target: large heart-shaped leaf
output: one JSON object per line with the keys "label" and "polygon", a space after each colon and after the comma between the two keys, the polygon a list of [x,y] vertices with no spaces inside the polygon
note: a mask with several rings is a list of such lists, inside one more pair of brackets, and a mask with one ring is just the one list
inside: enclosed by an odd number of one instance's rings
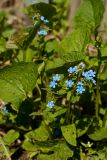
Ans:
{"label": "large heart-shaped leaf", "polygon": [[41,3],[37,3],[29,5],[26,9],[25,12],[28,16],[32,17],[37,13],[38,13],[43,16],[47,18],[47,19],[51,19],[52,15],[53,17],[56,12],[56,9],[51,5],[46,3],[40,2]]}
{"label": "large heart-shaped leaf", "polygon": [[104,4],[102,0],[84,0],[82,1],[81,2],[81,3],[76,13],[74,20],[74,24],[76,28],[79,27],[77,28],[81,28],[85,26],[86,26],[86,27],[91,29],[94,30],[99,26],[101,21],[103,17],[104,9]]}
{"label": "large heart-shaped leaf", "polygon": [[86,55],[84,53],[85,48],[88,42],[89,44],[90,40],[90,34],[91,36],[90,32],[91,33],[89,29],[85,28],[79,28],[77,29],[76,29],[71,33],[61,42],[59,51],[61,55],[61,58],[67,62],[76,62],[84,60],[84,59]]}
{"label": "large heart-shaped leaf", "polygon": [[49,135],[48,130],[47,130],[45,125],[43,124],[41,125],[39,125],[41,126],[33,131],[28,132],[25,136],[26,138],[31,139],[37,140],[40,141],[46,141],[49,137]]}
{"label": "large heart-shaped leaf", "polygon": [[12,103],[13,107],[13,108],[17,110],[21,103],[26,97],[27,99],[27,94],[33,89],[36,83],[37,77],[37,66],[33,63],[28,63],[20,62],[22,63],[17,63],[9,67],[4,68],[0,70],[0,99],[6,103]]}
{"label": "large heart-shaped leaf", "polygon": [[95,141],[99,141],[105,139],[107,139],[107,127],[102,127],[104,128],[100,128],[92,132],[89,130],[88,137],[89,135],[89,138]]}
{"label": "large heart-shaped leaf", "polygon": [[72,124],[64,126],[61,127],[62,133],[66,141],[70,144],[74,146],[76,146],[76,129],[75,124]]}
{"label": "large heart-shaped leaf", "polygon": [[12,129],[8,131],[7,134],[4,135],[3,138],[4,143],[9,146],[10,145],[19,137],[19,132],[16,131]]}
{"label": "large heart-shaped leaf", "polygon": [[83,0],[80,5],[78,9],[74,18],[74,31],[67,36],[61,43],[60,52],[62,58],[67,62],[74,62],[83,61],[85,57],[84,51],[88,43],[89,45],[91,38],[91,33],[95,31],[96,29],[100,24],[103,16],[104,10],[104,5],[102,0],[96,1],[98,0]]}

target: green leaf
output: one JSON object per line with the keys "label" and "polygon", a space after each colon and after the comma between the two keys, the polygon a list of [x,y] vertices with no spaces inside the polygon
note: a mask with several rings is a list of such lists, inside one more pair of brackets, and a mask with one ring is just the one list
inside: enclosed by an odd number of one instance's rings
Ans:
{"label": "green leaf", "polygon": [[22,148],[28,151],[35,151],[36,153],[37,149],[35,145],[34,144],[34,142],[33,144],[30,140],[26,139],[25,140],[22,145]]}
{"label": "green leaf", "polygon": [[89,130],[88,137],[89,135],[89,138],[95,141],[99,141],[104,139],[107,138],[107,127],[103,127],[96,130],[92,131]]}
{"label": "green leaf", "polygon": [[[24,52],[23,54],[23,50],[20,50],[17,57],[19,61],[23,61],[24,58],[24,62],[32,62],[35,54],[35,51],[30,48],[26,48],[28,49],[24,51]],[[24,53],[25,55],[25,60],[24,57]]]}
{"label": "green leaf", "polygon": [[72,157],[73,156],[73,152],[68,146],[66,142],[61,140],[62,141],[51,141],[41,142],[35,141],[37,142],[33,143],[30,141],[26,139],[23,144],[22,146],[25,150],[30,151],[35,151],[35,152],[39,151],[40,154],[37,156],[37,160],[46,160],[44,159],[49,160],[47,159],[52,160],[67,160],[67,159]]}
{"label": "green leaf", "polygon": [[[55,160],[57,159],[59,160],[65,160],[72,157],[73,156],[73,151],[68,147],[67,143],[65,141],[60,141],[57,143],[57,145],[54,146],[54,149],[53,149],[55,153]],[[58,159],[59,158],[59,159]]]}
{"label": "green leaf", "polygon": [[65,63],[63,59],[59,58],[55,58],[51,60],[48,60],[46,66],[45,70],[49,72],[50,71],[51,72],[59,69],[60,71],[60,68],[64,66]]}
{"label": "green leaf", "polygon": [[35,86],[37,78],[37,66],[33,63],[28,63],[20,62],[22,63],[17,63],[9,67],[6,67],[0,70],[0,99],[4,101],[6,103],[11,103],[13,104],[13,108],[17,110],[20,105],[24,99],[26,99],[29,92],[33,91],[32,90]]}
{"label": "green leaf", "polygon": [[82,118],[81,119],[76,121],[77,137],[79,137],[85,134],[88,130],[88,129],[92,122],[93,118],[92,118],[88,116]]}
{"label": "green leaf", "polygon": [[6,49],[6,40],[5,39],[1,37],[0,40],[0,53],[4,52]]}
{"label": "green leaf", "polygon": [[75,28],[81,28],[85,26],[87,28],[94,30],[99,26],[103,17],[104,9],[104,4],[102,0],[84,0],[81,2],[81,6],[80,4],[79,8],[76,13],[74,20],[74,24]]}
{"label": "green leaf", "polygon": [[61,116],[61,115],[65,114],[66,110],[65,108],[58,108],[57,106],[57,111],[56,109],[54,113],[48,111],[50,110],[46,109],[43,113],[44,120],[45,120],[47,124],[52,123],[54,121],[56,121],[57,117]]}
{"label": "green leaf", "polygon": [[6,133],[3,137],[3,140],[6,146],[7,144],[8,146],[12,144],[19,136],[19,132],[16,131],[12,129],[8,131],[7,134]]}
{"label": "green leaf", "polygon": [[86,56],[84,53],[85,48],[87,44],[88,42],[89,44],[90,38],[90,31],[86,28],[81,28],[80,30],[80,28],[75,30],[70,34],[61,42],[60,47],[60,52],[62,59],[63,59],[67,62],[76,62],[84,60],[84,59]]}
{"label": "green leaf", "polygon": [[49,138],[49,134],[47,129],[45,125],[43,124],[41,124],[39,128],[38,128],[33,131],[31,131],[26,134],[25,135],[26,138],[33,139],[39,141],[45,141]]}
{"label": "green leaf", "polygon": [[58,52],[59,50],[59,45],[58,41],[54,39],[54,40],[49,41],[46,43],[45,50],[49,53],[53,52],[51,51]]}
{"label": "green leaf", "polygon": [[40,2],[41,3],[36,3],[28,6],[25,11],[26,14],[32,18],[34,16],[38,13],[43,16],[47,18],[47,19],[51,19],[52,15],[53,17],[56,12],[56,10],[52,5]]}
{"label": "green leaf", "polygon": [[37,141],[35,143],[33,142],[29,139],[25,139],[25,140],[22,146],[23,148],[24,149],[28,151],[42,151],[42,153],[47,153],[53,150],[53,147],[58,143],[55,141],[47,141],[43,142]]}
{"label": "green leaf", "polygon": [[61,127],[62,133],[66,141],[73,146],[76,146],[76,129],[75,124],[71,124],[69,125],[63,126]]}
{"label": "green leaf", "polygon": [[9,160],[11,160],[10,151],[9,153],[9,148],[6,146],[5,145],[3,140],[1,136],[0,137],[0,155],[1,153],[3,157],[4,156]]}
{"label": "green leaf", "polygon": [[16,44],[19,48],[20,48],[24,50],[28,48],[28,47],[31,43],[35,37],[40,25],[38,22],[36,26],[28,26],[21,30],[17,33],[14,33],[9,40],[8,45],[9,43],[12,44],[12,45],[14,48]]}
{"label": "green leaf", "polygon": [[60,141],[57,143],[58,144],[54,146],[53,149],[54,153],[52,154],[40,154],[37,158],[37,160],[67,160],[67,159],[72,157],[73,156],[73,152],[67,145],[64,141]]}
{"label": "green leaf", "polygon": [[83,0],[75,16],[74,21],[74,31],[69,35],[61,42],[61,46],[60,53],[62,58],[67,62],[73,62],[80,61],[84,60],[85,56],[84,52],[86,45],[90,42],[91,36],[91,32],[93,31],[99,26],[103,16],[104,10],[104,5],[102,0],[96,1],[98,0]]}

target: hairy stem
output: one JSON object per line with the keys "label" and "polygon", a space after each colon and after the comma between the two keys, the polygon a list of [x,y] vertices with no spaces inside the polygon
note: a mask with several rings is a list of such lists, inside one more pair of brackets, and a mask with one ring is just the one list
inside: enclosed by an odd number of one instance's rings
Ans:
{"label": "hairy stem", "polygon": [[98,64],[97,73],[97,77],[96,90],[95,104],[95,114],[97,118],[99,115],[99,106],[101,103],[100,90],[100,74],[101,60],[101,55],[100,48],[101,42],[98,42],[100,41],[96,39],[96,45],[95,45],[97,49],[98,53],[97,57],[98,59]]}
{"label": "hairy stem", "polygon": [[106,127],[107,117],[107,105],[106,108],[103,120],[103,127]]}

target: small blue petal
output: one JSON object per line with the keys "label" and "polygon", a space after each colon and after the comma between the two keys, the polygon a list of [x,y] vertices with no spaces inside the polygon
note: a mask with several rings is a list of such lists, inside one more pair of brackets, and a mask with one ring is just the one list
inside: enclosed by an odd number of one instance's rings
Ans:
{"label": "small blue petal", "polygon": [[42,16],[40,17],[41,21],[43,21],[44,23],[48,23],[50,22],[46,19],[44,18],[46,17]]}
{"label": "small blue petal", "polygon": [[85,90],[86,89],[82,86],[78,86],[76,90],[78,92],[76,93],[82,94]]}
{"label": "small blue petal", "polygon": [[6,106],[5,105],[2,109],[4,113],[8,114],[8,111]]}
{"label": "small blue petal", "polygon": [[77,84],[77,85],[76,89],[77,93],[82,94],[85,90],[84,85],[80,80]]}
{"label": "small blue petal", "polygon": [[74,67],[70,67],[68,70],[68,71],[70,74],[73,73],[77,73],[78,71],[78,67],[76,66]]}
{"label": "small blue petal", "polygon": [[86,80],[91,81],[95,84],[96,84],[96,81],[92,78],[96,76],[96,72],[92,70],[90,70],[86,72],[82,72],[82,76],[85,77]]}
{"label": "small blue petal", "polygon": [[94,85],[96,85],[96,81],[94,79],[90,80],[92,81]]}
{"label": "small blue petal", "polygon": [[45,23],[49,23],[49,20],[45,19],[44,21]]}
{"label": "small blue petal", "polygon": [[51,87],[49,88],[55,88],[57,84],[55,81],[51,81],[49,86]]}
{"label": "small blue petal", "polygon": [[53,81],[59,81],[60,79],[60,77],[57,73],[54,77],[53,75]]}
{"label": "small blue petal", "polygon": [[79,67],[80,67],[84,68],[85,66],[85,65],[82,61],[79,65]]}
{"label": "small blue petal", "polygon": [[34,25],[35,27],[37,24],[37,22],[35,22]]}
{"label": "small blue petal", "polygon": [[54,101],[48,101],[47,105],[46,106],[50,108],[52,108],[54,105]]}
{"label": "small blue petal", "polygon": [[47,35],[47,31],[43,30],[41,30],[37,32],[39,36],[40,35]]}
{"label": "small blue petal", "polygon": [[45,17],[44,19],[44,16],[42,16],[40,17],[41,21],[44,21]]}
{"label": "small blue petal", "polygon": [[67,87],[72,87],[74,83],[72,80],[66,80],[65,82]]}
{"label": "small blue petal", "polygon": [[77,86],[84,86],[84,85],[80,80],[77,84]]}

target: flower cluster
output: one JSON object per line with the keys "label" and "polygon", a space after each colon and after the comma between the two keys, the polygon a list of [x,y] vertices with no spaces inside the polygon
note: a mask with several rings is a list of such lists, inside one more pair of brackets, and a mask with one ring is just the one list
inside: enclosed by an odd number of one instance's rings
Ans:
{"label": "flower cluster", "polygon": [[91,69],[91,70],[84,72],[82,72],[82,76],[85,77],[86,80],[90,81],[94,84],[96,84],[96,80],[95,82],[94,77],[96,76],[96,72]]}
{"label": "flower cluster", "polygon": [[73,86],[74,82],[71,80],[66,80],[65,82],[67,87],[71,88]]}
{"label": "flower cluster", "polygon": [[[36,26],[38,21],[39,18],[40,20],[40,21],[46,24],[49,23],[49,20],[47,19],[43,16],[38,16],[40,17],[36,16],[33,16],[32,19],[37,21],[34,22],[34,26]],[[49,33],[46,31],[46,26],[45,28],[43,27],[36,33],[40,36],[45,36]]]}
{"label": "flower cluster", "polygon": [[75,73],[79,72],[78,71],[78,67],[76,66],[74,67],[70,67],[68,70],[68,71],[70,74]]}
{"label": "flower cluster", "polygon": [[54,101],[48,101],[47,106],[48,108],[52,108],[54,105]]}
{"label": "flower cluster", "polygon": [[[52,80],[49,85],[50,88],[55,89],[58,84],[58,81],[60,81],[60,76],[57,74],[53,76]],[[48,108],[52,108],[54,105],[54,101],[48,101],[47,106]]]}
{"label": "flower cluster", "polygon": [[57,86],[57,82],[60,81],[60,76],[57,74],[53,76],[53,80],[51,81],[49,86],[51,87],[49,88],[55,88]]}
{"label": "flower cluster", "polygon": [[43,36],[47,35],[47,31],[43,29],[37,32],[39,36],[40,35],[45,35]]}
{"label": "flower cluster", "polygon": [[[68,68],[67,72],[69,73],[67,79],[65,76],[64,79],[64,83],[59,83],[59,85],[58,85],[58,83],[61,79],[61,77],[57,74],[53,76],[52,80],[49,85],[50,88],[55,89],[56,89],[57,86],[59,86],[60,88],[64,87],[62,88],[69,90],[69,92],[72,88],[78,95],[80,95],[85,92],[85,89],[87,85],[86,82],[89,83],[91,82],[92,84],[96,85],[96,82],[94,78],[95,78],[96,74],[96,72],[91,69],[87,71],[85,71],[85,64],[81,62],[78,66],[76,66]],[[47,103],[47,107],[52,108],[54,106],[55,102],[54,101],[50,101]],[[62,86],[60,86],[61,84],[65,84]]]}
{"label": "flower cluster", "polygon": [[82,94],[85,90],[84,84],[80,81],[77,83],[77,85],[76,89],[77,93]]}

